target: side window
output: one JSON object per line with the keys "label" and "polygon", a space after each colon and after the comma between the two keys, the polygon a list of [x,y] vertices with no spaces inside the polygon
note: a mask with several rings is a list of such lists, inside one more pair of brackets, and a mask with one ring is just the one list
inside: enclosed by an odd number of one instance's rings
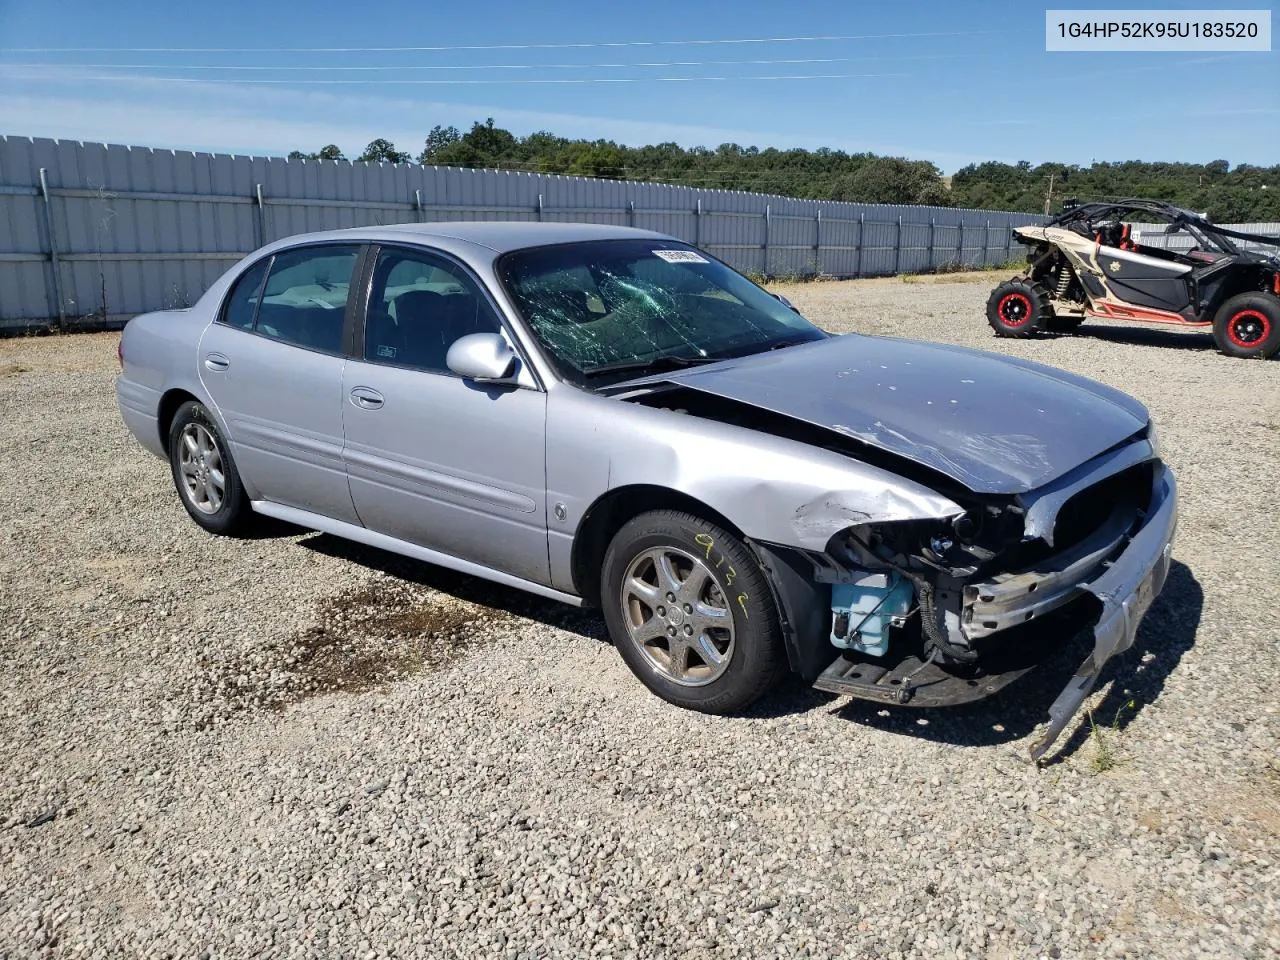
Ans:
{"label": "side window", "polygon": [[498,332],[501,324],[474,281],[460,268],[444,259],[423,253],[383,249],[375,267],[365,327],[364,359],[370,362],[394,365],[430,372],[448,373],[446,358],[449,347],[460,337],[477,332]]}
{"label": "side window", "polygon": [[228,325],[247,330],[252,328],[264,279],[271,261],[271,257],[266,257],[248,269],[234,285],[224,307],[222,321]]}
{"label": "side window", "polygon": [[257,314],[256,331],[262,335],[312,349],[334,353],[341,353],[344,318],[359,250],[358,246],[323,246],[288,251],[276,254],[265,284]]}

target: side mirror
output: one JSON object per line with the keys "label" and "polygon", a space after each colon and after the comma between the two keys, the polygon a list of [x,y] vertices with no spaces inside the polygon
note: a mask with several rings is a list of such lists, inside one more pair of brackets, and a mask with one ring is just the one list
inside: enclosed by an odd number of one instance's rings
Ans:
{"label": "side mirror", "polygon": [[772,293],[771,295],[790,310],[798,314],[801,313],[790,300],[781,294],[777,293]]}
{"label": "side mirror", "polygon": [[450,370],[464,378],[481,382],[493,382],[505,380],[511,376],[516,365],[516,355],[504,338],[499,333],[476,333],[461,337],[452,344],[447,352],[446,363]]}

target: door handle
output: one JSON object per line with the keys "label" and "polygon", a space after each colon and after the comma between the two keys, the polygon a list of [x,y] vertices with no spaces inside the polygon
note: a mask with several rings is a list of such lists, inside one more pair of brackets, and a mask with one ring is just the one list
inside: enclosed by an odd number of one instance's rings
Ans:
{"label": "door handle", "polygon": [[363,409],[377,409],[382,407],[384,403],[384,398],[379,392],[367,387],[357,386],[352,389],[350,393],[351,400],[354,405]]}
{"label": "door handle", "polygon": [[218,353],[211,353],[206,355],[204,362],[206,368],[212,371],[219,372],[227,370],[230,363],[229,358],[222,354]]}

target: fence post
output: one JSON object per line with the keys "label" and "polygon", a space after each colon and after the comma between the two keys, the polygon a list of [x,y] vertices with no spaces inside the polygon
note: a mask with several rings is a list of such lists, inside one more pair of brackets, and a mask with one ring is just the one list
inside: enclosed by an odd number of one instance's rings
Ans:
{"label": "fence post", "polygon": [[895,239],[895,264],[893,273],[896,275],[900,272],[902,245],[903,221],[902,215],[897,218],[897,225]]}
{"label": "fence post", "polygon": [[414,206],[419,222],[424,222],[424,214],[420,188],[415,188],[414,193]]}
{"label": "fence post", "polygon": [[1006,224],[1006,255],[1005,259],[1006,263],[1014,259],[1012,256],[1013,245],[1014,243],[1012,227]]}
{"label": "fence post", "polygon": [[989,244],[990,222],[990,218],[987,218],[984,233],[982,253],[982,266],[987,266],[989,257]]}
{"label": "fence post", "polygon": [[40,191],[43,201],[53,283],[59,326],[65,326],[65,308],[60,271],[60,263],[55,235],[52,207],[52,199],[47,180],[47,168],[39,168]]}
{"label": "fence post", "polygon": [[930,224],[928,248],[928,266],[930,271],[936,269],[935,256],[936,217],[931,216],[930,220]]}
{"label": "fence post", "polygon": [[694,212],[695,218],[695,238],[694,240],[695,246],[701,247],[702,241],[702,219],[703,213],[702,204],[702,200],[699,196],[696,203],[696,207]]}
{"label": "fence post", "polygon": [[539,193],[537,196],[536,213],[536,218],[539,223],[543,220],[543,208],[544,204],[543,199],[543,194]]}
{"label": "fence post", "polygon": [[765,220],[764,229],[765,231],[763,252],[764,258],[763,275],[768,278],[770,271],[770,245],[771,223],[771,204],[766,204],[764,216]]}
{"label": "fence post", "polygon": [[816,218],[815,243],[814,247],[815,253],[814,264],[815,274],[820,276],[823,272],[821,239],[822,223],[821,209],[819,208],[816,213]]}
{"label": "fence post", "polygon": [[854,277],[860,277],[862,272],[863,258],[863,248],[865,228],[865,212],[860,212],[858,219],[858,228],[857,241],[855,249]]}
{"label": "fence post", "polygon": [[267,235],[267,227],[265,205],[265,201],[262,184],[258,182],[255,186],[255,201],[258,213],[257,220],[259,239],[258,246],[263,246],[268,242]]}
{"label": "fence post", "polygon": [[964,222],[963,213],[961,213],[959,221],[958,232],[958,243],[956,261],[958,266],[963,266],[964,262]]}
{"label": "fence post", "polygon": [[634,200],[629,200],[627,209],[628,217],[628,225],[633,228],[636,226],[636,213]]}

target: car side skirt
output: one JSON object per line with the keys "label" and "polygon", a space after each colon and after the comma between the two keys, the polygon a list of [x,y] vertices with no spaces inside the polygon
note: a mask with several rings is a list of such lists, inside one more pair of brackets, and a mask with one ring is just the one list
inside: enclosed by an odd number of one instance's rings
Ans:
{"label": "car side skirt", "polygon": [[584,605],[581,597],[568,593],[479,564],[462,559],[345,522],[266,500],[253,500],[252,505],[254,512],[302,527],[324,533],[484,579],[577,607]]}

